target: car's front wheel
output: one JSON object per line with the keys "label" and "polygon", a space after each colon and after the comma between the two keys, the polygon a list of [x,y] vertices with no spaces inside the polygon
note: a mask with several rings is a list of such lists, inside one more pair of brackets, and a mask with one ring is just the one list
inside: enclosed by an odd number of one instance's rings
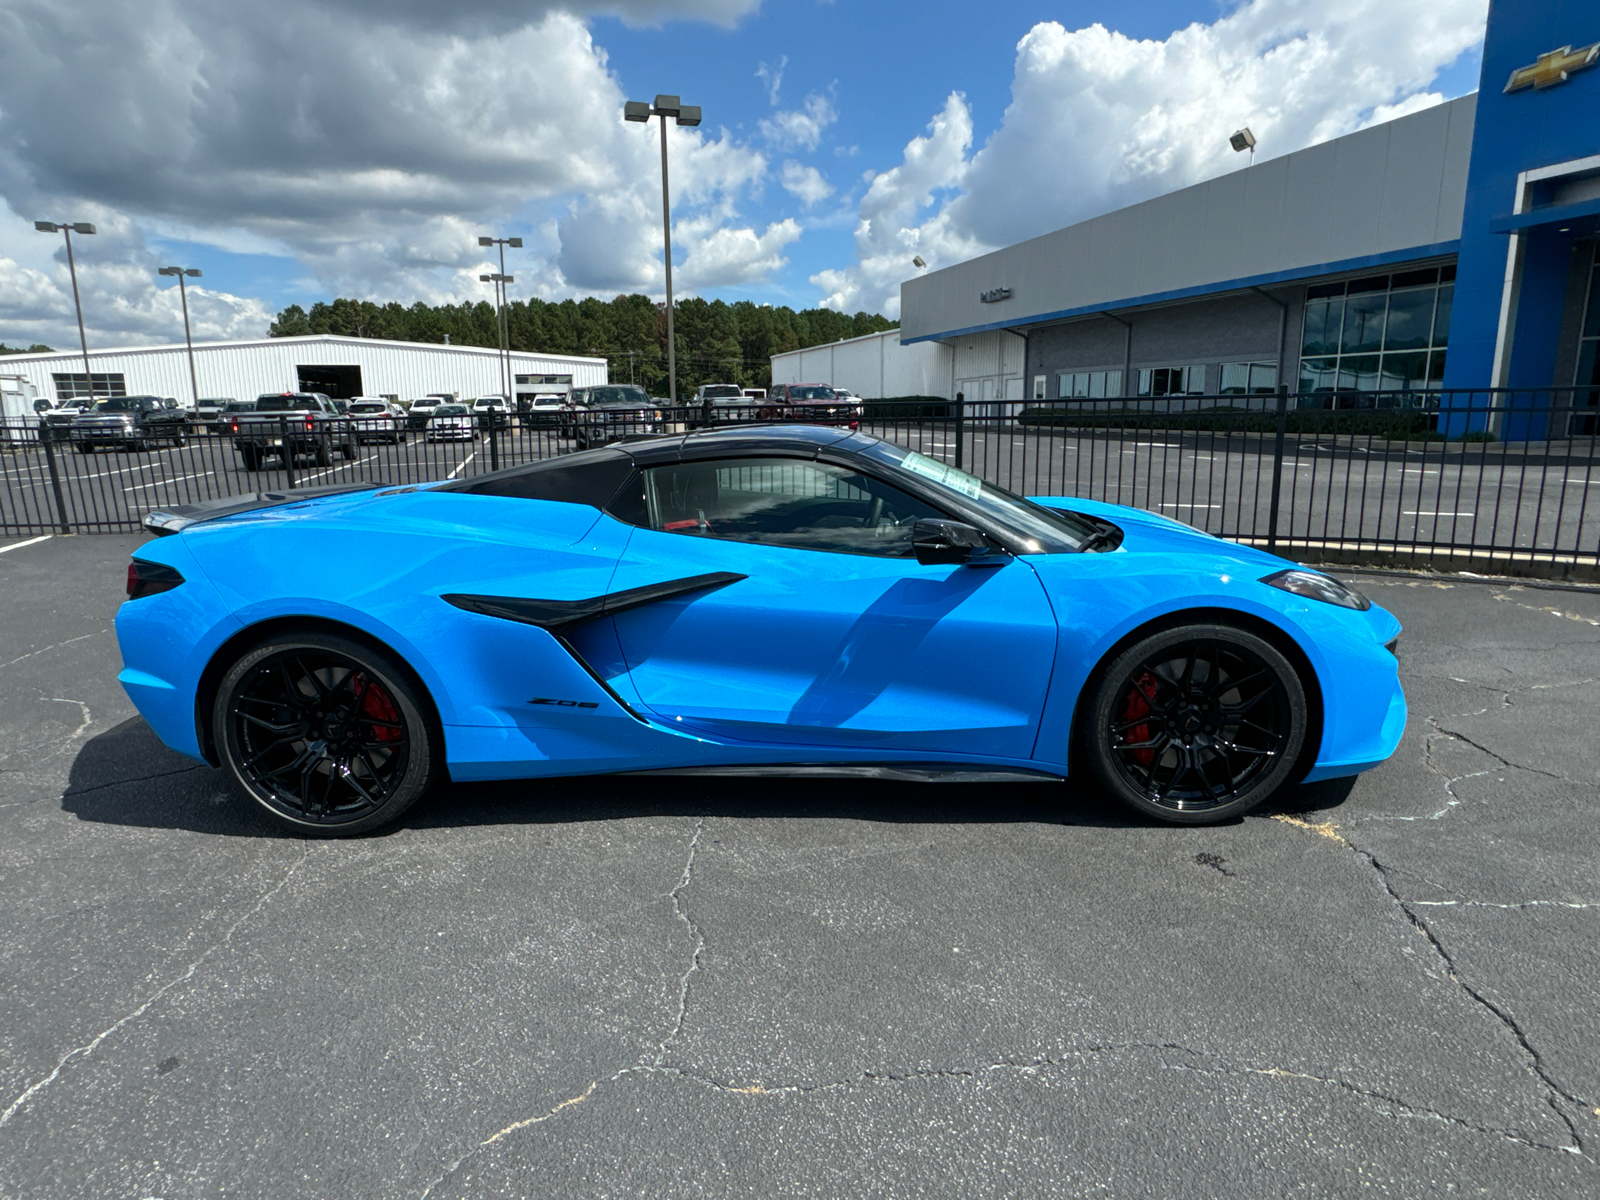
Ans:
{"label": "car's front wheel", "polygon": [[215,743],[224,764],[244,791],[276,819],[302,833],[332,836],[362,833],[393,821],[425,793],[442,774],[442,742],[422,695],[396,661],[370,647],[336,635],[311,632],[276,636],[249,649],[228,671],[220,684],[212,715]]}
{"label": "car's front wheel", "polygon": [[1190,625],[1159,632],[1126,649],[1100,671],[1093,686],[1077,749],[1102,785],[1124,803],[1146,815],[1181,824],[1214,823],[1243,815],[1294,783],[1309,724],[1307,694],[1295,668],[1277,648],[1251,632],[1227,625]]}

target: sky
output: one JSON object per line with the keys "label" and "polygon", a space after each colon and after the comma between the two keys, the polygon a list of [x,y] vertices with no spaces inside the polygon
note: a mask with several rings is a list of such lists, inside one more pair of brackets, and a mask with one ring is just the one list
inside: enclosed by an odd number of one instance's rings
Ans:
{"label": "sky", "polygon": [[34,231],[34,219],[94,222],[100,232],[74,241],[91,347],[182,340],[177,288],[155,273],[162,264],[202,270],[188,294],[196,339],[262,336],[280,308],[343,296],[411,304],[490,299],[478,234],[523,237],[524,248],[507,252],[513,298],[664,293],[658,128],[622,122],[622,102],[673,92],[705,113],[699,129],[670,127],[675,294],[898,315],[899,287],[919,254],[933,269],[1249,164],[1226,141],[1243,124],[1258,136],[1258,162],[1475,90],[1488,0],[1096,0],[885,3],[863,0],[299,0],[252,6],[213,0],[6,0],[0,25],[0,342],[72,347],[78,340],[63,241]]}

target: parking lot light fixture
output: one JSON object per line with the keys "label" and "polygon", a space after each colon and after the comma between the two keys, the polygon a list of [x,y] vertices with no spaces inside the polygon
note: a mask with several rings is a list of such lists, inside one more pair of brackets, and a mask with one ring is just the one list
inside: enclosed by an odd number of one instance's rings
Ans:
{"label": "parking lot light fixture", "polygon": [[663,224],[669,390],[669,402],[676,404],[675,345],[670,229],[670,211],[667,140],[667,118],[672,117],[679,126],[698,127],[702,118],[701,107],[682,105],[679,96],[660,94],[655,97],[654,105],[632,101],[625,102],[624,117],[628,122],[647,123],[653,116],[661,119],[660,135],[662,170]]}
{"label": "parking lot light fixture", "polygon": [[1232,134],[1229,139],[1230,145],[1235,152],[1243,152],[1248,151],[1250,155],[1250,165],[1253,165],[1254,151],[1257,144],[1256,138],[1248,127],[1244,127]]}
{"label": "parking lot light fixture", "polygon": [[175,276],[179,282],[184,321],[186,342],[193,397],[196,412],[198,412],[198,390],[189,315],[187,305],[185,280],[189,277],[199,278],[203,273],[198,269],[171,266],[158,268],[158,274],[164,276]]}
{"label": "parking lot light fixture", "polygon": [[90,401],[94,400],[94,394],[81,305],[81,299],[75,271],[75,263],[70,235],[75,232],[81,235],[94,235],[97,231],[93,224],[85,222],[63,222],[35,221],[35,227],[38,231],[52,234],[59,232],[64,234],[80,335],[80,343],[85,370],[85,381]]}

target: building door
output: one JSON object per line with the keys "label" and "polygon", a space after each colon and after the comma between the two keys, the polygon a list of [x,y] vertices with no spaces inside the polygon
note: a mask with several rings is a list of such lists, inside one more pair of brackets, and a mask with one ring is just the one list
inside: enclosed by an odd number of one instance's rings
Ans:
{"label": "building door", "polygon": [[349,399],[367,394],[362,390],[362,376],[360,366],[300,365],[297,369],[300,390],[306,392],[320,392],[334,399]]}

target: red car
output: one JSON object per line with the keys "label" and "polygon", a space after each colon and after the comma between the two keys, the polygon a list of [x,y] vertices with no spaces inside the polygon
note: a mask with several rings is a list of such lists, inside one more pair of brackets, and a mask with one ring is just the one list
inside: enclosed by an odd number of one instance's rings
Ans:
{"label": "red car", "polygon": [[771,420],[793,420],[822,425],[844,425],[857,429],[862,413],[862,406],[857,400],[841,398],[830,385],[816,383],[773,384],[769,391],[766,404],[760,411],[761,418]]}

